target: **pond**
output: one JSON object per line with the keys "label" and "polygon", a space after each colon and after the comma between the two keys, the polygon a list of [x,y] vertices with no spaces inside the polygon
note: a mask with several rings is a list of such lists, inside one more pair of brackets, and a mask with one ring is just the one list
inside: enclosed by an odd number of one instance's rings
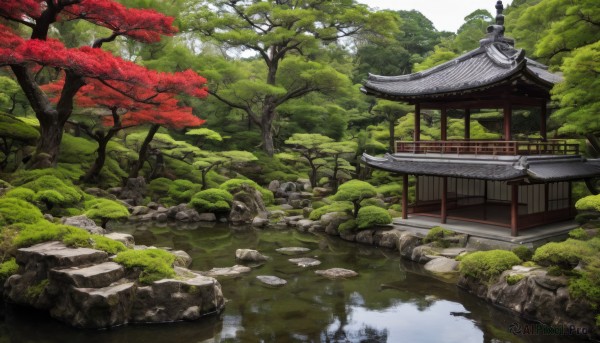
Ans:
{"label": "pond", "polygon": [[[185,250],[193,257],[192,270],[208,270],[214,267],[227,267],[236,264],[235,250],[239,248],[256,249],[272,258],[239,278],[220,278],[227,304],[223,313],[205,318],[201,321],[150,325],[133,325],[104,330],[79,330],[68,327],[43,315],[22,309],[8,309],[0,319],[0,342],[72,343],[169,342],[185,343],[232,342],[532,342],[580,342],[570,337],[531,335],[515,336],[508,331],[512,327],[538,329],[537,324],[521,321],[516,317],[460,290],[454,284],[435,279],[423,272],[420,265],[402,260],[395,251],[349,243],[334,237],[301,233],[294,230],[259,230],[248,228],[230,228],[220,224],[214,227],[137,225],[127,224],[112,229],[134,235],[137,244],[150,245]],[[277,253],[274,249],[293,246],[312,249],[299,257],[314,257],[323,263],[317,267],[301,268],[287,260],[296,256],[288,256]],[[314,270],[334,267],[348,268],[359,272],[359,277],[346,280],[330,280],[315,274]],[[288,284],[279,288],[267,287],[255,278],[259,275],[274,275],[287,280]]]}

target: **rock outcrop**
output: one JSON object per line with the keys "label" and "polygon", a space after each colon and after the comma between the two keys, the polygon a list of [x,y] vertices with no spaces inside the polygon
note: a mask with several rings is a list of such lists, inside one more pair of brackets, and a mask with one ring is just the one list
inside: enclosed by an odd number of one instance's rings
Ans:
{"label": "rock outcrop", "polygon": [[[3,295],[6,302],[29,306],[46,311],[53,317],[76,327],[87,328],[103,328],[131,323],[155,323],[197,319],[205,315],[220,311],[224,305],[224,301],[220,285],[217,280],[176,266],[177,279],[157,280],[148,285],[141,285],[137,280],[137,274],[129,272],[122,266],[110,261],[106,252],[85,248],[70,248],[59,242],[47,242],[17,250],[16,260],[20,267],[20,273],[9,277],[4,286]],[[184,252],[176,252],[180,263],[185,265],[190,262]]]}

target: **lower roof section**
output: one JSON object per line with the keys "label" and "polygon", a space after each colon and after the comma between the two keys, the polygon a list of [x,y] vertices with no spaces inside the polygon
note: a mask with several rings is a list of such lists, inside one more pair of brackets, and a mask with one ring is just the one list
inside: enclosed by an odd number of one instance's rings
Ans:
{"label": "lower roof section", "polygon": [[588,161],[579,155],[559,156],[504,156],[482,155],[466,155],[428,154],[424,155],[410,154],[387,154],[383,157],[374,157],[364,153],[361,160],[369,166],[378,169],[401,174],[439,176],[497,181],[523,180],[528,179],[534,181],[545,182],[588,179],[600,176],[600,161]]}

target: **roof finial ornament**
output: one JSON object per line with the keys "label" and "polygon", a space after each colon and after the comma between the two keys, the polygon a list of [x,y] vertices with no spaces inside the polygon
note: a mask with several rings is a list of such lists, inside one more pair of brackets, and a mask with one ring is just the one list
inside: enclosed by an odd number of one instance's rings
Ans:
{"label": "roof finial ornament", "polygon": [[505,29],[504,25],[505,17],[503,14],[504,7],[502,1],[498,0],[495,6],[497,11],[495,20],[495,24],[488,26],[487,30],[487,34],[485,38],[479,41],[481,46],[482,46],[496,42],[502,42],[514,47],[514,39],[504,37]]}
{"label": "roof finial ornament", "polygon": [[504,18],[503,11],[504,9],[503,4],[501,0],[498,0],[495,7],[497,11],[496,20],[496,24],[502,26],[504,25]]}

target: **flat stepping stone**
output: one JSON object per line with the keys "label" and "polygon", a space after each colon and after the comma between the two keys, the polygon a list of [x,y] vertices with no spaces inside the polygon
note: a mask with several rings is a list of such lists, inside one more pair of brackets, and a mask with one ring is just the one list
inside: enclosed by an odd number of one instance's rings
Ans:
{"label": "flat stepping stone", "polygon": [[310,251],[310,249],[302,247],[286,247],[277,249],[275,250],[279,253],[280,253],[284,255],[297,255],[305,253]]}
{"label": "flat stepping stone", "polygon": [[112,232],[114,233],[110,233],[103,235],[106,237],[122,243],[126,246],[130,248],[132,248],[135,244],[134,238],[131,234]]}
{"label": "flat stepping stone", "polygon": [[274,276],[262,275],[256,276],[256,278],[263,283],[269,286],[279,287],[284,285],[287,284],[287,281],[278,277]]}
{"label": "flat stepping stone", "polygon": [[231,267],[218,268],[214,268],[206,272],[202,272],[201,274],[206,276],[215,277],[223,276],[226,277],[234,277],[244,273],[250,272],[252,268],[240,265],[239,265],[235,265]]}
{"label": "flat stepping stone", "polygon": [[439,257],[434,259],[433,259],[425,264],[424,267],[427,271],[438,274],[453,273],[457,273],[458,271],[459,262],[453,259],[448,258],[444,257]]}
{"label": "flat stepping stone", "polygon": [[76,267],[58,270],[54,269],[50,271],[50,278],[53,280],[80,288],[101,288],[109,286],[112,283],[122,278],[124,274],[124,268],[119,264],[112,262],[106,262],[104,263],[82,268]]}
{"label": "flat stepping stone", "polygon": [[321,261],[318,260],[313,258],[293,258],[287,260],[289,261],[296,264],[301,267],[308,267],[317,266],[321,264]]}
{"label": "flat stepping stone", "polygon": [[235,253],[236,257],[236,259],[243,261],[252,262],[260,262],[268,260],[268,257],[255,250],[249,249],[237,249]]}
{"label": "flat stepping stone", "polygon": [[440,257],[441,256],[449,258],[455,258],[463,253],[468,251],[467,249],[463,248],[445,248],[447,249],[443,249],[440,253]]}
{"label": "flat stepping stone", "polygon": [[330,268],[332,269],[322,270],[318,270],[314,272],[318,275],[320,275],[328,278],[335,279],[341,279],[358,276],[358,273],[354,271],[348,269],[340,268]]}
{"label": "flat stepping stone", "polygon": [[106,262],[108,255],[106,252],[87,248],[71,248],[66,246],[62,242],[52,241],[43,243],[26,248],[17,249],[16,260],[19,265],[26,265],[30,263],[42,263],[50,268],[61,267],[66,268],[76,266],[95,264]]}

